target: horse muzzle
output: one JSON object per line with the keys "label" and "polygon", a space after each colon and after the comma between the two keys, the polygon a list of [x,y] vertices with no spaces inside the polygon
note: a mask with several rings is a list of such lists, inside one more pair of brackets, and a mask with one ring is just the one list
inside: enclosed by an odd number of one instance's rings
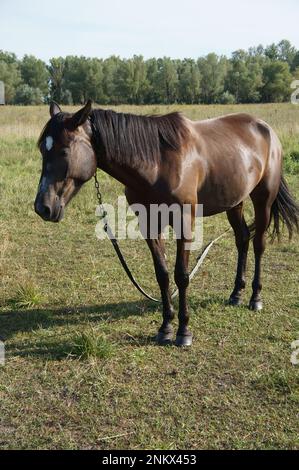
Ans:
{"label": "horse muzzle", "polygon": [[42,202],[41,197],[40,199],[38,195],[37,197],[34,205],[35,211],[44,221],[56,222],[56,223],[61,221],[64,215],[64,204],[62,204],[60,200],[57,196],[53,204]]}

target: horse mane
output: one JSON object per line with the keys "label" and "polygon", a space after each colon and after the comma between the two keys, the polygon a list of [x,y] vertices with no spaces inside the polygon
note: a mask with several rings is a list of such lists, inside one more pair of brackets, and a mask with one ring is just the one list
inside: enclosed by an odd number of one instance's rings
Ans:
{"label": "horse mane", "polygon": [[136,167],[142,162],[155,164],[160,162],[164,151],[168,150],[179,152],[189,136],[189,130],[183,116],[179,113],[175,112],[165,115],[148,115],[144,116],[125,113],[119,113],[109,110],[98,109],[91,112],[90,119],[95,147],[99,151],[104,151],[107,161],[113,161],[123,165],[127,164],[132,167]]}

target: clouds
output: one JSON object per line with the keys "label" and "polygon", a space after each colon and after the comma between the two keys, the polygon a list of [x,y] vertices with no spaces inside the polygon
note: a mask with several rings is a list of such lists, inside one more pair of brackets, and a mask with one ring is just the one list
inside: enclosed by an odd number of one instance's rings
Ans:
{"label": "clouds", "polygon": [[280,0],[252,0],[245,2],[234,0],[207,2],[196,0],[129,0],[125,2],[118,0],[103,1],[89,0],[81,1],[61,0],[53,0],[46,2],[31,0],[24,1],[18,0],[11,1],[1,0],[0,33],[1,48],[16,52],[20,57],[25,53],[32,53],[46,60],[50,57],[70,54],[106,57],[113,54],[128,57],[134,54],[142,54],[146,57],[159,56],[183,57],[188,56],[196,57],[212,51],[229,54],[235,49],[276,42],[283,38],[288,38],[299,48],[299,40],[296,23],[299,15],[299,5],[297,0],[284,0],[283,7]]}

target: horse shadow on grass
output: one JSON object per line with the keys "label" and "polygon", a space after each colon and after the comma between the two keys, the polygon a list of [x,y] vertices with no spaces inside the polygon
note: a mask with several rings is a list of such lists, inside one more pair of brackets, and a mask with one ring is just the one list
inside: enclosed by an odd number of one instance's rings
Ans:
{"label": "horse shadow on grass", "polygon": [[[134,316],[145,317],[145,323],[147,316],[161,310],[161,306],[145,300],[131,302],[109,303],[98,305],[52,308],[38,308],[22,310],[13,309],[0,314],[0,340],[7,342],[7,356],[38,357],[50,360],[60,360],[72,355],[73,341],[76,330],[67,331],[67,327],[73,327],[78,325],[78,333],[85,329],[87,324],[91,326],[103,323],[107,324],[111,323],[111,330],[113,330],[113,322]],[[133,345],[137,347],[155,344],[155,336],[150,336],[143,334],[132,336],[128,333],[122,335],[117,341],[121,344]],[[193,309],[203,311],[216,304],[223,305],[223,298],[215,294],[206,298],[194,299],[190,302]],[[30,337],[18,340],[13,338],[20,333],[30,333]],[[57,327],[64,327],[66,331],[61,332],[50,331]]]}
{"label": "horse shadow on grass", "polygon": [[111,323],[111,330],[113,327],[113,322],[118,320],[125,319],[131,316],[145,316],[156,312],[158,307],[150,301],[135,301],[133,302],[107,303],[100,305],[53,308],[38,308],[22,310],[13,309],[0,314],[0,340],[5,342],[14,338],[14,336],[20,333],[36,333],[43,332],[42,336],[37,336],[33,339],[15,341],[10,345],[8,342],[7,349],[8,355],[17,356],[42,356],[53,359],[65,358],[69,351],[69,337],[73,335],[74,331],[68,333],[51,331],[52,328],[58,327],[72,327],[78,325],[78,333],[81,326],[87,323],[90,325],[104,323]]}

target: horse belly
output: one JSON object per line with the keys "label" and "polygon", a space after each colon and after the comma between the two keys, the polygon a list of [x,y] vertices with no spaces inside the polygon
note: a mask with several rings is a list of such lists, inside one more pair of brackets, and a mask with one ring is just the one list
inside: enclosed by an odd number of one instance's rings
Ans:
{"label": "horse belly", "polygon": [[229,161],[229,159],[224,159],[217,167],[218,171],[210,171],[206,176],[205,180],[199,188],[197,193],[198,197],[198,204],[203,204],[203,215],[208,216],[226,211],[231,209],[246,199],[259,182],[261,174],[261,163],[252,158],[251,160],[240,159],[237,165]]}
{"label": "horse belly", "polygon": [[235,189],[233,193],[231,192],[229,187],[221,186],[211,186],[208,191],[204,188],[198,192],[198,204],[201,204],[203,207],[203,216],[205,217],[226,211],[238,205],[241,201],[245,199],[244,194],[242,190],[238,191]]}

